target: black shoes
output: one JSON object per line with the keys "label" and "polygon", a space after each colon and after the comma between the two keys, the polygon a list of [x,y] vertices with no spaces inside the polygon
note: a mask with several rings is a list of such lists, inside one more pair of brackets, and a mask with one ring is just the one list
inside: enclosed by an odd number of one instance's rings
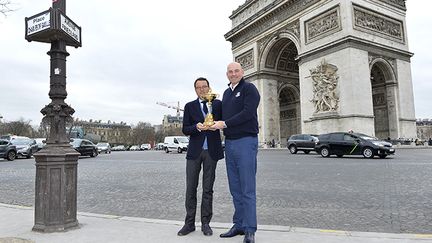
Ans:
{"label": "black shoes", "polygon": [[243,243],[255,243],[255,238],[254,236],[255,234],[251,232],[246,232]]}
{"label": "black shoes", "polygon": [[179,236],[184,236],[194,231],[195,231],[195,226],[184,225],[181,229],[177,234]]}
{"label": "black shoes", "polygon": [[205,236],[210,236],[214,233],[213,232],[210,226],[208,225],[210,224],[202,224],[201,229],[201,230]]}
{"label": "black shoes", "polygon": [[233,237],[239,235],[244,235],[244,231],[242,230],[236,229],[234,225],[228,232],[221,234],[220,235],[221,238],[228,238]]}

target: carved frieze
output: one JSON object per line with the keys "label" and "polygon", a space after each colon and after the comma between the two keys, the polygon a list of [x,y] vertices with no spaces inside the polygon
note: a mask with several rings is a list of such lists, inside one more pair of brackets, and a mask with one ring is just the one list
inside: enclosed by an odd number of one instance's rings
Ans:
{"label": "carved frieze", "polygon": [[242,66],[244,70],[246,70],[250,69],[254,67],[254,56],[253,49],[251,49],[240,55],[235,58],[236,62],[240,63]]}
{"label": "carved frieze", "polygon": [[297,115],[296,113],[296,109],[290,109],[288,110],[280,111],[280,118],[281,120],[288,119],[295,119]]}
{"label": "carved frieze", "polygon": [[233,11],[233,15],[231,16],[232,20],[232,25],[233,27],[237,26],[250,17],[259,11],[263,9],[271,3],[275,1],[273,0],[258,0],[252,1],[250,0],[238,8],[238,10]]}
{"label": "carved frieze", "polygon": [[305,36],[306,40],[306,44],[311,42],[329,35],[339,31],[342,29],[340,17],[340,11],[338,6],[325,12],[305,22],[306,34]]}
{"label": "carved frieze", "polygon": [[[278,8],[267,14],[267,16],[263,17],[243,30],[239,31],[244,25],[250,23],[256,19],[252,17],[248,19],[240,25],[234,28],[229,32],[225,36],[226,39],[232,42],[233,49],[258,35],[264,32],[286,20],[305,9],[320,1],[321,0],[292,0],[287,2]],[[254,16],[263,16],[263,13],[258,12]]]}
{"label": "carved frieze", "polygon": [[337,111],[339,102],[339,98],[337,93],[338,81],[339,77],[337,73],[338,68],[334,65],[328,64],[324,59],[321,64],[315,68],[310,70],[310,78],[312,78],[313,90],[313,97],[311,101],[314,105],[315,109],[315,113],[330,112]]}
{"label": "carved frieze", "polygon": [[403,25],[402,21],[389,17],[377,12],[359,6],[353,5],[354,19],[353,23],[355,29],[363,31],[381,36],[385,38],[399,41],[404,42],[404,36]]}
{"label": "carved frieze", "polygon": [[406,10],[406,7],[405,0],[381,0],[379,1],[385,2],[393,6],[400,8],[404,10]]}
{"label": "carved frieze", "polygon": [[372,98],[373,102],[373,105],[376,106],[382,106],[387,104],[386,99],[386,97],[384,93],[379,93],[377,94],[373,94]]}

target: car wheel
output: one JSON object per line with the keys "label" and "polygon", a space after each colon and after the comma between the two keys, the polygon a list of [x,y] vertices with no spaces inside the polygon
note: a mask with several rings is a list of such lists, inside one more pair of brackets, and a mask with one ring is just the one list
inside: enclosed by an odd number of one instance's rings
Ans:
{"label": "car wheel", "polygon": [[179,147],[177,150],[178,153],[182,153],[182,149]]}
{"label": "car wheel", "polygon": [[7,158],[7,160],[11,161],[15,160],[16,156],[16,152],[14,151],[9,151],[6,158]]}
{"label": "car wheel", "polygon": [[291,145],[289,148],[290,153],[292,154],[296,154],[297,153],[297,149],[295,145]]}
{"label": "car wheel", "polygon": [[322,157],[328,157],[330,156],[330,152],[328,148],[326,147],[324,147],[320,149],[320,153]]}
{"label": "car wheel", "polygon": [[369,147],[365,147],[367,148],[364,148],[362,153],[365,158],[373,158],[374,156],[373,150]]}
{"label": "car wheel", "polygon": [[380,153],[379,158],[384,159],[388,156],[385,154],[381,154]]}
{"label": "car wheel", "polygon": [[168,153],[169,153],[169,149],[167,148],[165,148],[165,152]]}
{"label": "car wheel", "polygon": [[99,153],[95,150],[93,150],[92,154],[89,156],[94,157],[96,157],[98,154]]}
{"label": "car wheel", "polygon": [[304,151],[305,154],[309,154],[311,152],[307,150]]}
{"label": "car wheel", "polygon": [[32,152],[30,151],[26,157],[28,159],[32,157]]}

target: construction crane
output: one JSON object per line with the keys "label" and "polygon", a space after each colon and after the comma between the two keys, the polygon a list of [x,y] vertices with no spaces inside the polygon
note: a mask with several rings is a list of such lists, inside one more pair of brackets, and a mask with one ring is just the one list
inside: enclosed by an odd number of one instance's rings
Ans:
{"label": "construction crane", "polygon": [[176,109],[177,113],[177,117],[180,117],[180,111],[184,111],[184,109],[180,108],[180,103],[178,100],[177,106],[168,105],[168,104],[161,102],[156,102],[156,104],[170,108],[175,109]]}

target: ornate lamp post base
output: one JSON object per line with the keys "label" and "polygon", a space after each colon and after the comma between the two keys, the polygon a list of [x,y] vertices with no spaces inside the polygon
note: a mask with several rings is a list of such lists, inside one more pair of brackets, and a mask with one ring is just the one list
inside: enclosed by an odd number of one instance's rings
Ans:
{"label": "ornate lamp post base", "polygon": [[78,158],[79,154],[67,144],[49,144],[43,149],[34,155],[36,163],[35,210],[35,223],[32,230],[48,233],[53,232],[63,231],[74,228],[78,226],[77,213],[77,172]]}

